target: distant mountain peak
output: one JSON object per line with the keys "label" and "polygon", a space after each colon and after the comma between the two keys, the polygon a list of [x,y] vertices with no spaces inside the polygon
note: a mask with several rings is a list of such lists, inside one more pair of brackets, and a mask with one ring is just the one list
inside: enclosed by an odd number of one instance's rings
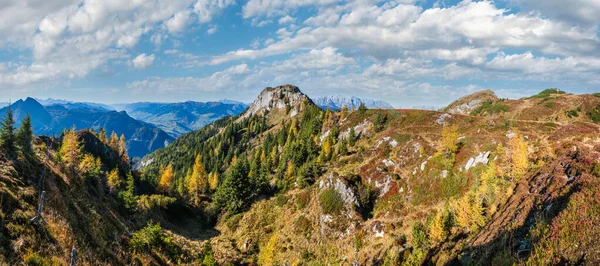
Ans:
{"label": "distant mountain peak", "polygon": [[292,112],[292,116],[298,112],[301,105],[304,101],[308,101],[313,102],[303,93],[302,93],[298,87],[290,84],[279,86],[265,88],[257,97],[246,111],[240,116],[243,118],[258,114],[265,115],[272,110],[279,110],[286,109],[288,106],[296,108]]}
{"label": "distant mountain peak", "polygon": [[359,107],[361,103],[365,104],[367,108],[376,109],[393,109],[393,106],[388,103],[384,101],[379,100],[375,100],[367,98],[361,98],[354,96],[349,96],[334,95],[321,97],[315,99],[315,103],[322,108],[325,109],[339,110],[345,105],[350,109]]}

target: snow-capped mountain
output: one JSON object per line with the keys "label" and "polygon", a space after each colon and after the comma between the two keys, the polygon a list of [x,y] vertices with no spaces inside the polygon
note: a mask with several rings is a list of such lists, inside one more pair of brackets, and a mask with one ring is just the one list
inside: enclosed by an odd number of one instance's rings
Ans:
{"label": "snow-capped mountain", "polygon": [[388,103],[384,101],[365,98],[361,98],[353,96],[349,97],[343,96],[327,96],[323,97],[319,97],[312,100],[319,106],[324,109],[340,110],[345,104],[348,109],[357,108],[359,107],[361,103],[365,104],[367,108],[376,109],[391,109],[394,107]]}

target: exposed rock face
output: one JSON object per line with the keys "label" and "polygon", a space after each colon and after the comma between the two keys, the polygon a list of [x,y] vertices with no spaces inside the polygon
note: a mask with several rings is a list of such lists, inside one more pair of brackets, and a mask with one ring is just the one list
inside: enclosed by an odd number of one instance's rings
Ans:
{"label": "exposed rock face", "polygon": [[458,114],[469,114],[476,109],[482,104],[487,101],[495,101],[499,99],[492,90],[483,90],[467,96],[460,98],[441,110],[441,111]]}
{"label": "exposed rock face", "polygon": [[471,167],[474,167],[479,164],[483,164],[485,165],[487,164],[489,160],[490,153],[489,151],[485,152],[486,153],[481,152],[474,158],[470,158],[466,164],[464,169],[468,171]]}
{"label": "exposed rock face", "polygon": [[332,187],[338,192],[339,192],[344,202],[346,209],[350,211],[354,210],[354,206],[359,207],[358,201],[351,188],[342,182],[339,177],[334,177],[334,173],[330,173],[327,177],[319,182],[319,188],[322,190]]}
{"label": "exposed rock face", "polygon": [[289,106],[292,107],[291,114],[296,114],[301,110],[303,101],[306,101],[313,102],[295,86],[288,84],[286,85],[280,86],[273,88],[269,87],[263,90],[251,105],[240,117],[242,119],[246,118],[252,115],[265,115],[272,110],[277,109],[281,110],[285,109]]}

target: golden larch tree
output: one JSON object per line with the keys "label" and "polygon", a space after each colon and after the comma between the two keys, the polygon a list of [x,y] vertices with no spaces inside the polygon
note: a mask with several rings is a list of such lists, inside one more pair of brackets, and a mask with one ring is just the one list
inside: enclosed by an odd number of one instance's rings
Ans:
{"label": "golden larch tree", "polygon": [[457,140],[459,136],[457,129],[458,131],[458,129],[456,125],[453,125],[449,126],[444,126],[442,129],[441,149],[440,152],[449,152],[453,153],[457,151],[458,147],[457,144]]}
{"label": "golden larch tree", "polygon": [[119,155],[121,156],[125,156],[126,154],[126,143],[124,134],[121,134],[119,141],[118,147]]}
{"label": "golden larch tree", "polygon": [[527,144],[524,139],[519,133],[515,133],[511,141],[511,158],[513,166],[513,176],[519,179],[524,176],[528,167],[528,163]]}
{"label": "golden larch tree", "polygon": [[209,175],[209,187],[211,191],[215,191],[218,185],[219,181],[219,177],[217,173],[215,172],[214,172]]}
{"label": "golden larch tree", "polygon": [[174,181],[174,177],[172,165],[169,163],[166,168],[165,168],[161,171],[162,173],[159,180],[158,186],[158,190],[164,193],[170,193]]}
{"label": "golden larch tree", "polygon": [[442,212],[438,212],[434,217],[431,223],[429,231],[429,237],[431,241],[435,243],[439,243],[445,239],[446,235],[446,231],[445,233],[443,214]]}
{"label": "golden larch tree", "polygon": [[79,165],[80,155],[81,157],[82,144],[74,130],[68,130],[64,135],[60,151],[64,164],[67,168],[72,169]]}
{"label": "golden larch tree", "polygon": [[203,164],[201,155],[197,155],[192,170],[192,175],[189,182],[190,186],[188,186],[188,190],[192,196],[198,196],[198,193],[202,193],[206,192],[207,186],[207,174]]}
{"label": "golden larch tree", "polygon": [[120,179],[119,172],[118,168],[114,168],[114,169],[110,171],[107,177],[107,184],[109,188],[111,191],[117,188],[121,185],[123,181]]}
{"label": "golden larch tree", "polygon": [[112,150],[118,152],[119,150],[119,139],[116,133],[113,131],[111,134],[109,142],[109,145]]}

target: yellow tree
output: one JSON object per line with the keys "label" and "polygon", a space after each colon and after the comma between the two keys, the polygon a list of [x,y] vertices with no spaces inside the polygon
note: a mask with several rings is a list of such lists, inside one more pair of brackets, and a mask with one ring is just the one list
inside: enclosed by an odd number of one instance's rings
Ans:
{"label": "yellow tree", "polygon": [[107,143],[106,131],[102,128],[100,128],[99,131],[98,136],[99,140],[103,143]]}
{"label": "yellow tree", "polygon": [[121,134],[119,141],[118,146],[119,155],[122,156],[126,154],[126,145],[125,138],[124,134]]}
{"label": "yellow tree", "polygon": [[90,154],[85,154],[79,165],[79,172],[87,175],[88,174],[94,175],[99,174],[100,170],[101,164],[100,158],[96,158],[92,155]]}
{"label": "yellow tree", "polygon": [[192,169],[192,175],[189,181],[188,190],[189,193],[196,201],[200,193],[204,193],[207,188],[207,175],[203,164],[201,155],[197,155],[195,162]]}
{"label": "yellow tree", "polygon": [[113,131],[111,134],[109,142],[109,145],[112,150],[118,152],[119,150],[119,139],[116,133]]}
{"label": "yellow tree", "polygon": [[344,104],[340,112],[340,120],[342,120],[346,117],[348,110],[348,108],[346,104]]}
{"label": "yellow tree", "polygon": [[259,265],[276,265],[275,260],[275,255],[277,254],[278,240],[277,242],[278,234],[274,233],[270,238],[266,245],[264,247],[260,249],[260,251],[258,255],[258,261]]}
{"label": "yellow tree", "polygon": [[324,116],[323,123],[324,124],[326,124],[329,119],[331,115],[331,112],[329,108],[328,107]]}
{"label": "yellow tree", "polygon": [[60,153],[64,162],[65,166],[70,169],[74,169],[74,167],[78,166],[82,148],[82,144],[74,130],[68,130],[64,135],[62,144],[60,149]]}
{"label": "yellow tree", "polygon": [[169,163],[166,168],[162,170],[162,172],[158,185],[158,190],[164,193],[170,193],[173,183],[174,179],[173,168],[172,170],[172,165]]}
{"label": "yellow tree", "polygon": [[439,243],[444,240],[445,236],[446,238],[446,233],[444,227],[443,213],[442,212],[438,212],[436,216],[433,218],[430,229],[429,230],[429,236],[430,240],[435,243]]}
{"label": "yellow tree", "polygon": [[290,183],[294,180],[295,171],[294,166],[292,162],[293,161],[288,161],[285,174],[285,177],[289,184]]}
{"label": "yellow tree", "polygon": [[519,133],[515,133],[511,141],[511,158],[513,166],[513,176],[519,179],[524,176],[528,167],[528,163],[527,144],[524,139]]}
{"label": "yellow tree", "polygon": [[457,140],[459,136],[456,125],[451,125],[453,126],[444,126],[442,129],[442,133],[441,146],[442,150],[439,152],[449,152],[453,153],[457,151],[458,147],[457,144]]}
{"label": "yellow tree", "polygon": [[114,168],[114,169],[110,171],[107,177],[107,184],[110,190],[112,191],[117,188],[122,184],[122,181],[119,176],[119,172],[118,168]]}
{"label": "yellow tree", "polygon": [[219,181],[219,177],[217,173],[215,172],[214,172],[209,175],[209,187],[211,191],[215,191],[218,185]]}
{"label": "yellow tree", "polygon": [[330,138],[329,139],[328,137],[323,140],[322,149],[322,150],[324,157],[325,161],[327,161],[331,158],[331,154],[332,150]]}

